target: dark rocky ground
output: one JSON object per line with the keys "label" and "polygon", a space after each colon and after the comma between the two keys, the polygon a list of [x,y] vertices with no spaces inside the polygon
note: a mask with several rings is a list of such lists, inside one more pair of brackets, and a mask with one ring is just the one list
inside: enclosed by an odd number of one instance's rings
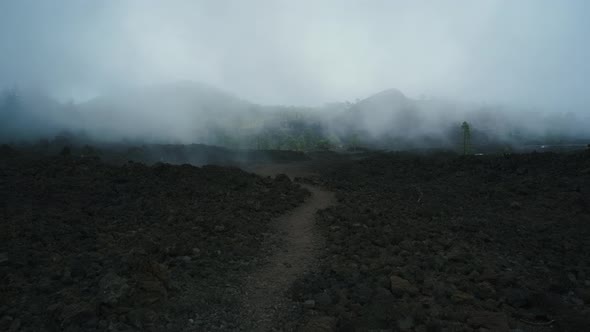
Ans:
{"label": "dark rocky ground", "polygon": [[[297,279],[288,294],[298,304],[287,321],[303,331],[590,331],[590,152],[584,151],[566,154],[540,153],[500,156],[460,157],[446,153],[425,155],[372,153],[350,154],[320,153],[294,157],[313,160],[285,167],[305,178],[300,181],[322,186],[336,193],[337,204],[318,213],[317,222],[325,243],[318,269]],[[76,149],[57,157],[58,150],[40,157],[30,150],[21,152],[0,145],[0,331],[209,331],[248,330],[239,311],[243,284],[280,246],[281,235],[272,222],[303,202],[309,193],[283,176],[263,178],[232,167],[126,163],[105,163]],[[283,162],[294,158],[286,152],[268,159]],[[279,331],[287,325],[277,321]]]}
{"label": "dark rocky ground", "polygon": [[0,331],[140,331],[224,330],[238,327],[235,317],[239,302],[239,284],[245,274],[258,264],[264,251],[261,246],[273,220],[301,203],[309,193],[285,177],[262,178],[239,169],[214,166],[197,167],[160,164],[149,166],[136,163],[114,166],[103,163],[95,158],[56,156],[30,159],[3,145],[0,160]]}
{"label": "dark rocky ground", "polygon": [[85,142],[71,138],[59,136],[51,140],[43,140],[33,143],[19,143],[10,147],[18,150],[20,155],[35,158],[54,156],[66,152],[73,157],[97,157],[108,163],[118,165],[126,164],[129,160],[150,165],[160,162],[178,165],[189,164],[198,166],[210,164],[239,167],[256,163],[276,163],[300,161],[304,161],[310,158],[302,151],[231,149],[222,147],[200,144],[159,144],[107,143]]}
{"label": "dark rocky ground", "polygon": [[302,322],[303,329],[357,331],[590,331],[590,152],[585,151],[571,154],[536,153],[504,156],[457,157],[450,155],[417,156],[406,154],[385,154],[359,161],[333,163],[331,167],[322,165],[322,176],[307,181],[320,183],[336,192],[338,204],[322,212],[318,221],[328,244],[321,269],[299,280],[292,288],[293,297],[307,309]]}

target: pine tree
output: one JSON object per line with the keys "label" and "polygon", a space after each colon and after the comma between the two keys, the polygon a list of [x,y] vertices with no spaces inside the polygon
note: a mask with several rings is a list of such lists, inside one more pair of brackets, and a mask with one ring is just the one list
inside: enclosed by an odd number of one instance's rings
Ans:
{"label": "pine tree", "polygon": [[470,153],[470,146],[471,134],[470,127],[468,123],[464,121],[461,126],[463,130],[463,154],[466,155]]}

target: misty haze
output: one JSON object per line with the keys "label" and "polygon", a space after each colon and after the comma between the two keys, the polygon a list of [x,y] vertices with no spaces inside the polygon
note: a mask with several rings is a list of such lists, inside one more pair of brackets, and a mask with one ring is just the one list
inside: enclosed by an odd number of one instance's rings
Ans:
{"label": "misty haze", "polygon": [[584,331],[590,329],[590,62],[590,3],[582,0],[551,1],[467,0],[422,1],[348,0],[289,1],[185,0],[6,0],[0,1],[0,331]]}

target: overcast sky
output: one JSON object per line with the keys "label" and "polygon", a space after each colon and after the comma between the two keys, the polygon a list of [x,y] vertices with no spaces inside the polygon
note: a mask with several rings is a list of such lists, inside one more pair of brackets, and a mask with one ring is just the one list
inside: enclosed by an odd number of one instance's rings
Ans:
{"label": "overcast sky", "polygon": [[412,97],[424,95],[490,103],[503,103],[565,111],[584,111],[590,99],[590,42],[590,1],[526,0],[384,1],[260,0],[209,1],[141,0],[0,0],[0,86],[37,87],[63,99],[82,100],[127,86],[183,80],[201,81],[230,91],[258,103],[314,105],[332,101],[354,100],[388,88],[397,88]]}

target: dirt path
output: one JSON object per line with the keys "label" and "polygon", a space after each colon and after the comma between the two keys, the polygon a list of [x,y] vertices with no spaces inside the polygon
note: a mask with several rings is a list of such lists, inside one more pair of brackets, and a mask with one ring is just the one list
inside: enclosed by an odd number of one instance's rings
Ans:
{"label": "dirt path", "polygon": [[[309,185],[302,185],[312,193],[304,204],[295,209],[290,213],[279,218],[276,225],[278,240],[281,244],[276,251],[269,257],[268,264],[250,276],[246,282],[242,306],[243,322],[249,322],[248,330],[261,331],[271,331],[277,322],[283,322],[290,311],[298,305],[291,302],[286,292],[296,279],[315,266],[319,252],[323,247],[323,239],[315,226],[315,216],[317,211],[328,207],[334,203],[334,193]],[[272,175],[284,173],[292,178],[296,176],[309,175],[304,167],[298,167],[291,164],[286,167],[281,165],[262,166],[253,170],[260,175]]]}

